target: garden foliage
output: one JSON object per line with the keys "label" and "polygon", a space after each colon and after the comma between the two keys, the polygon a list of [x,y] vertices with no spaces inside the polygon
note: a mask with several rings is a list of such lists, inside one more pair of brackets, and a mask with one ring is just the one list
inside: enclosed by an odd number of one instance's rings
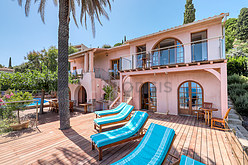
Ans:
{"label": "garden foliage", "polygon": [[236,74],[235,74],[231,76],[228,76],[228,92],[230,97],[234,104],[236,110],[242,115],[248,116],[248,77],[242,76],[240,76]]}

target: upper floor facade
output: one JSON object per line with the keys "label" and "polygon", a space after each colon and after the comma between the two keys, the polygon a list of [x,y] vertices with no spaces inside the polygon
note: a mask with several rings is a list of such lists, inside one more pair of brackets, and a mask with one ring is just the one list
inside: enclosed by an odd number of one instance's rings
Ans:
{"label": "upper floor facade", "polygon": [[95,73],[95,77],[106,79],[119,79],[119,71],[126,71],[143,69],[149,69],[155,67],[161,67],[179,65],[202,62],[216,61],[225,59],[225,31],[224,26],[228,13],[224,13],[191,23],[174,27],[172,28],[129,40],[120,46],[108,49],[100,48],[87,48],[83,46],[83,49],[76,53],[70,55],[69,60],[71,64],[71,71],[73,74],[82,75],[86,73]]}

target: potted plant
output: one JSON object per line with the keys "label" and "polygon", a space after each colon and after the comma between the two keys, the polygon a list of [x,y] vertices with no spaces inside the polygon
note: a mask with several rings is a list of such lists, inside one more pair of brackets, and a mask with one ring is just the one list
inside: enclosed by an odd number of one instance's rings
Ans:
{"label": "potted plant", "polygon": [[29,120],[21,123],[20,118],[20,110],[24,110],[28,103],[30,102],[23,102],[21,101],[29,100],[33,100],[32,94],[28,92],[17,91],[16,94],[14,91],[14,94],[11,90],[7,90],[4,96],[5,103],[6,105],[5,112],[8,113],[8,117],[9,116],[13,115],[12,111],[17,111],[17,123],[15,124],[10,125],[10,127],[14,130],[19,130],[24,128],[28,128],[29,124]]}
{"label": "potted plant", "polygon": [[109,85],[105,85],[103,88],[104,93],[105,92],[104,96],[104,100],[109,104],[111,103],[112,100],[113,102],[113,87]]}

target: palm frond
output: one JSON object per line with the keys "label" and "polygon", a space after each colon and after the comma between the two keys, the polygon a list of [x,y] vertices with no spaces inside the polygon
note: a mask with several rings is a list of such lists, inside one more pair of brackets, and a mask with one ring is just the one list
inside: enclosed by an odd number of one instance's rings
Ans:
{"label": "palm frond", "polygon": [[30,8],[31,0],[26,0],[25,7],[25,15],[28,16],[29,14]]}
{"label": "palm frond", "polygon": [[[105,9],[105,8],[109,8],[110,11],[111,9],[111,0],[73,0],[68,0],[70,7],[70,11],[72,14],[72,16],[77,27],[78,27],[76,16],[76,10],[75,1],[76,1],[77,5],[81,8],[80,19],[81,24],[83,27],[83,23],[85,27],[87,30],[87,16],[90,20],[92,28],[93,36],[95,36],[95,18],[97,19],[101,26],[102,24],[102,23],[100,19],[101,16],[103,16],[108,19],[109,19],[108,15]],[[38,12],[40,15],[43,22],[44,24],[45,22],[45,7],[47,0],[34,0],[34,3],[38,3],[39,2]],[[28,16],[30,11],[31,1],[33,0],[25,0],[26,1],[25,6],[25,15]],[[19,5],[22,6],[22,3],[24,0],[17,0]],[[56,7],[58,3],[58,0],[53,0],[53,1]]]}
{"label": "palm frond", "polygon": [[21,7],[22,5],[22,0],[18,0],[18,3]]}
{"label": "palm frond", "polygon": [[[38,14],[39,12],[42,20],[44,24],[45,22],[45,8],[46,0],[40,0],[39,8],[38,9]],[[34,1],[37,2],[37,1],[38,0]]]}
{"label": "palm frond", "polygon": [[77,27],[78,27],[77,21],[76,18],[76,12],[74,0],[70,0],[70,12],[72,12],[72,16]]}
{"label": "palm frond", "polygon": [[108,7],[111,11],[111,5],[110,0],[81,0],[81,8],[80,21],[82,25],[83,23],[83,17],[84,19],[85,27],[87,30],[87,16],[89,17],[91,22],[92,28],[93,36],[95,36],[95,17],[102,26],[102,24],[100,20],[100,16],[102,16],[102,15],[108,19],[109,19],[107,12],[106,13],[105,8]]}
{"label": "palm frond", "polygon": [[53,0],[55,6],[59,5],[58,4],[58,0]]}

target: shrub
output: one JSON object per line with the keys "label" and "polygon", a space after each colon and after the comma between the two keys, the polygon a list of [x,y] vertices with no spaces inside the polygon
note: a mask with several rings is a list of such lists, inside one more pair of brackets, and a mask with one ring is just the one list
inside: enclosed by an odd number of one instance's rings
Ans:
{"label": "shrub", "polygon": [[228,60],[227,67],[228,68],[227,73],[229,75],[238,74],[243,75],[247,75],[247,70],[248,66],[247,63],[247,59],[246,55],[241,53],[241,55],[236,55],[228,56]]}
{"label": "shrub", "polygon": [[238,110],[236,111],[242,115],[248,116],[248,93],[244,94],[246,95],[242,95],[236,98],[234,102],[235,109]]}
{"label": "shrub", "polygon": [[236,83],[239,84],[248,83],[248,78],[244,76],[239,76],[238,74],[234,74],[232,75],[227,77],[227,80],[229,85],[232,84]]}
{"label": "shrub", "polygon": [[248,116],[248,82],[247,80],[248,78],[244,76],[240,76],[236,74],[235,74],[231,76],[228,76],[228,92],[230,97],[234,104],[236,110],[242,115]]}
{"label": "shrub", "polygon": [[230,91],[230,95],[235,95],[239,96],[243,95],[247,93],[247,90],[243,89],[241,84],[241,88],[234,88]]}

